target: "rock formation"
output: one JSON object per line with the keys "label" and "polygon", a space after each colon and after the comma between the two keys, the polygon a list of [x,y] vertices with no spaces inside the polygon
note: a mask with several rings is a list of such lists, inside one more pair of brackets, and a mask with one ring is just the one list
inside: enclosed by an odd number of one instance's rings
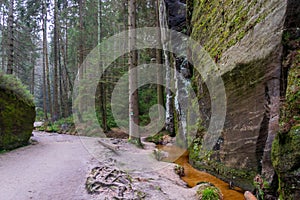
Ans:
{"label": "rock formation", "polygon": [[35,118],[35,108],[32,97],[26,90],[22,84],[12,76],[0,74],[0,150],[10,150],[27,144],[30,137],[32,135],[33,125]]}
{"label": "rock formation", "polygon": [[[202,122],[198,127],[199,131],[198,136],[190,147],[190,162],[200,169],[206,170],[247,190],[253,190],[253,179],[256,174],[261,174],[263,178],[269,185],[269,192],[275,194],[278,187],[278,173],[280,181],[284,181],[289,184],[280,183],[282,187],[295,187],[290,192],[299,194],[299,184],[294,180],[299,180],[299,156],[296,148],[290,147],[297,141],[296,134],[299,129],[292,128],[288,135],[277,136],[277,149],[274,153],[274,159],[280,159],[284,157],[284,152],[290,152],[289,157],[285,157],[291,164],[287,168],[282,166],[287,162],[272,166],[271,154],[272,144],[279,130],[281,99],[285,99],[286,89],[292,87],[295,93],[299,95],[299,84],[293,81],[294,86],[288,86],[292,81],[287,82],[288,77],[296,70],[298,74],[293,77],[299,82],[299,59],[293,70],[290,65],[285,67],[283,62],[292,57],[299,56],[299,15],[300,5],[299,1],[293,0],[283,1],[279,0],[247,1],[239,0],[235,1],[225,0],[221,2],[203,0],[194,2],[188,8],[193,8],[192,21],[192,38],[199,42],[216,62],[223,79],[226,90],[227,102],[227,116],[222,134],[212,151],[200,154],[202,143],[202,138],[205,134],[210,120],[211,112],[210,102],[211,98],[209,93],[199,74],[194,74],[194,85],[198,92],[200,112],[203,117]],[[292,115],[299,116],[299,109]],[[284,138],[289,138],[287,143],[283,143]],[[293,56],[290,54],[293,45]],[[292,39],[294,43],[290,44]]]}

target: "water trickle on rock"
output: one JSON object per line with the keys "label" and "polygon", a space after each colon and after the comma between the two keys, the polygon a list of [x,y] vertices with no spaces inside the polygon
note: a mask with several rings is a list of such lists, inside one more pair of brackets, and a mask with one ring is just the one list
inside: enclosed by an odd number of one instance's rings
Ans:
{"label": "water trickle on rock", "polygon": [[[167,35],[171,32],[164,30],[170,28],[179,31],[178,28],[182,26],[183,22],[177,19],[178,23],[173,23],[177,20],[172,19],[168,19],[169,15],[167,7],[171,8],[175,6],[176,8],[171,10],[170,12],[181,13],[180,18],[185,19],[182,15],[184,15],[181,8],[185,8],[185,4],[176,1],[174,2],[167,2],[167,6],[165,0],[161,0],[160,5],[159,14],[160,22],[162,43],[164,52],[166,71],[166,128],[169,132],[174,133],[176,128],[176,137],[178,145],[183,148],[187,148],[188,146],[187,138],[188,132],[188,119],[187,115],[189,103],[189,89],[191,86],[191,82],[189,79],[191,73],[187,67],[188,63],[186,56],[187,52],[186,44],[177,43],[177,42],[173,35]],[[180,52],[182,55],[171,55],[166,49],[175,49],[176,47],[176,52]],[[173,74],[171,70],[171,66],[170,59],[172,56],[174,62],[172,64],[175,69]],[[172,90],[176,94],[173,98]],[[176,118],[175,120],[174,111],[176,114]],[[171,23],[171,27],[169,27],[169,23]],[[176,6],[179,3],[180,6]],[[177,122],[175,125],[175,121]]]}

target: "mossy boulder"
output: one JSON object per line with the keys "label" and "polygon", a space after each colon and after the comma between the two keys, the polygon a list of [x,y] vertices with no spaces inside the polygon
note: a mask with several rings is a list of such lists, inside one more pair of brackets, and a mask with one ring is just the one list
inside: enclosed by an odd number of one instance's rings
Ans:
{"label": "mossy boulder", "polygon": [[27,144],[33,130],[33,125],[35,118],[35,106],[33,100],[33,98],[19,80],[14,77],[10,75],[5,75],[0,72],[0,151],[5,150],[10,150]]}

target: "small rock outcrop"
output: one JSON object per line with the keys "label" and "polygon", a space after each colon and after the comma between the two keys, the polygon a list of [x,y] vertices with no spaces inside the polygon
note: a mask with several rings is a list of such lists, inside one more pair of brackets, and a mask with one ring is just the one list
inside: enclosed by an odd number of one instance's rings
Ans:
{"label": "small rock outcrop", "polygon": [[15,79],[14,77],[9,75],[5,75],[0,73],[0,150],[9,150],[28,144],[29,139],[32,134],[35,117],[35,108],[32,97],[19,80]]}

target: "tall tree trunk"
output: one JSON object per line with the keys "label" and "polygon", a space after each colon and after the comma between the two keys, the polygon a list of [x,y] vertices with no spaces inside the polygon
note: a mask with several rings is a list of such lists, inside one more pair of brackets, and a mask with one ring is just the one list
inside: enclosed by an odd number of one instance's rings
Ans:
{"label": "tall tree trunk", "polygon": [[[59,77],[59,93],[60,109],[60,116],[64,118],[67,117],[64,112],[65,110],[65,101],[64,99],[65,95],[64,84],[65,86],[65,81],[67,78],[64,74],[62,70],[62,66],[61,55],[60,49],[58,48],[58,62]],[[58,47],[59,47],[60,46],[60,42],[58,39]]]}
{"label": "tall tree trunk", "polygon": [[[68,21],[66,18],[64,21],[65,29],[64,31],[65,43],[63,43],[64,39],[62,34],[59,34],[61,31],[60,26],[56,27],[58,28],[59,44],[61,53],[58,54],[63,56],[62,57],[63,60],[62,64],[59,64],[60,69],[60,89],[61,101],[62,115],[63,117],[67,117],[70,115],[70,111],[68,103],[68,96],[69,88],[72,89],[72,85],[71,80],[69,73],[67,69],[68,49]],[[65,7],[62,9],[66,10],[68,7],[68,3],[66,0],[63,5]]]}
{"label": "tall tree trunk", "polygon": [[[72,87],[73,89],[72,82],[72,81],[70,77],[67,69],[68,53],[68,21],[66,18],[65,23],[65,28],[66,26],[65,35],[65,49],[63,48],[61,49],[66,51],[63,52],[64,58],[64,68],[65,76],[68,81],[67,80],[65,85],[64,83],[65,89],[64,89],[65,91],[64,95],[65,107],[64,112],[66,117],[70,115],[71,113],[71,107],[69,106],[68,99],[68,93],[69,91],[72,92]],[[66,1],[65,4],[65,9],[69,8],[68,7],[68,1]]]}
{"label": "tall tree trunk", "polygon": [[44,118],[47,122],[48,121],[47,108],[47,93],[46,86],[47,88],[46,83],[46,76],[45,61],[44,54],[43,56],[43,78],[42,76],[43,80],[43,104]]}
{"label": "tall tree trunk", "polygon": [[48,113],[47,106],[47,85],[46,78],[47,80],[46,73],[46,56],[47,40],[47,32],[46,27],[47,29],[46,9],[45,0],[43,0],[42,16],[43,24],[42,28],[43,30],[43,105],[44,117],[47,122],[48,120],[48,116],[47,111]]}
{"label": "tall tree trunk", "polygon": [[79,27],[80,35],[79,42],[78,57],[79,61],[78,65],[79,71],[79,79],[82,79],[83,77],[83,70],[82,66],[80,69],[80,67],[82,64],[84,59],[84,55],[83,44],[84,43],[83,38],[83,29],[84,31],[83,22],[83,10],[84,0],[79,0]]}
{"label": "tall tree trunk", "polygon": [[35,87],[34,88],[35,84],[35,60],[33,55],[32,55],[33,53],[33,51],[30,55],[30,60],[32,65],[32,69],[31,82],[31,88],[30,86],[31,90],[31,94],[34,95],[34,91]]}
{"label": "tall tree trunk", "polygon": [[[84,4],[84,0],[80,0],[78,1],[79,5],[79,44],[78,51],[77,56],[78,54],[78,79],[81,80],[83,79],[83,73],[84,73],[82,65],[84,60],[84,52],[83,47],[84,49],[83,43],[84,45],[83,34],[84,29],[83,22],[83,14]],[[83,103],[83,95],[82,95],[78,97],[79,99],[78,106],[79,110],[78,117],[79,117],[79,121],[82,122],[82,114],[85,110],[85,106]]]}
{"label": "tall tree trunk", "polygon": [[[163,71],[161,68],[163,63],[162,54],[161,34],[160,28],[159,13],[159,12],[159,0],[156,0],[156,18],[157,34],[157,38],[159,45],[159,46],[156,50],[156,63],[161,66],[157,67],[157,102],[159,105],[164,106],[163,86],[158,83],[164,84],[163,83]],[[161,106],[158,110],[159,115],[159,119],[162,119],[165,114]]]}
{"label": "tall tree trunk", "polygon": [[[102,80],[101,80],[99,85],[100,89],[100,107],[102,126],[103,132],[106,133],[110,130],[109,129],[107,125],[107,121],[106,104],[106,93],[105,80],[104,71],[102,71],[103,77],[102,75]],[[101,1],[98,1],[98,44],[102,42],[102,21],[101,16],[102,14]],[[101,50],[101,49],[98,50],[100,51],[99,54],[101,60]],[[102,65],[102,64],[100,59],[100,65]]]}
{"label": "tall tree trunk", "polygon": [[56,121],[59,117],[59,113],[58,94],[58,32],[57,25],[58,27],[57,18],[57,14],[58,10],[57,5],[57,0],[54,0],[54,42],[54,64],[54,74],[53,81],[54,79],[53,96],[53,111],[52,120]]}
{"label": "tall tree trunk", "polygon": [[[66,117],[70,114],[68,102],[68,95],[69,87],[71,91],[72,89],[72,85],[71,80],[67,67],[67,52],[68,48],[67,29],[65,33],[66,34],[65,39],[66,37],[65,48],[62,43],[63,42],[60,42],[62,58],[63,58],[63,62],[62,67],[60,64],[61,70],[61,84],[62,84],[61,88],[63,97],[62,98],[62,108],[63,116]],[[60,40],[63,41],[61,34],[60,36]]]}
{"label": "tall tree trunk", "polygon": [[[129,59],[129,113],[129,138],[131,139],[138,140],[140,143],[140,138],[138,124],[139,126],[139,113],[138,100],[137,79],[137,52],[138,51],[134,50],[130,52]],[[128,18],[129,36],[129,47],[130,49],[135,48],[136,44],[136,30],[135,32],[136,26],[136,0],[129,0],[129,14]]]}
{"label": "tall tree trunk", "polygon": [[5,69],[5,44],[4,40],[5,34],[4,28],[5,26],[5,17],[4,8],[4,4],[2,4],[2,28],[1,32],[2,34],[1,47],[2,65],[2,69],[3,73]]}
{"label": "tall tree trunk", "polygon": [[43,39],[43,53],[44,57],[45,71],[45,75],[47,88],[48,104],[48,109],[50,113],[50,118],[51,120],[53,115],[51,94],[50,85],[50,75],[49,70],[48,53],[47,36],[47,8],[46,1],[44,0],[43,8],[44,16]]}
{"label": "tall tree trunk", "polygon": [[[166,32],[161,32],[162,46],[163,44],[164,49],[163,51],[165,59],[166,70],[166,74],[165,78],[166,82],[166,91],[165,89],[166,97],[166,101],[165,105],[166,111],[165,125],[165,129],[169,132],[171,136],[175,136],[175,132],[174,113],[174,100],[173,95],[171,90],[172,84],[172,80],[174,76],[172,73],[171,69],[170,58],[170,54],[167,50],[167,45],[171,45],[169,44],[168,44]],[[166,8],[165,1],[163,0],[160,3],[159,15],[160,21],[160,27],[163,28],[168,29],[168,20],[167,18],[168,12]]]}
{"label": "tall tree trunk", "polygon": [[8,23],[8,55],[7,70],[7,74],[13,74],[14,56],[14,29],[13,24],[14,18],[13,13],[14,15],[14,0],[10,0],[9,5]]}

